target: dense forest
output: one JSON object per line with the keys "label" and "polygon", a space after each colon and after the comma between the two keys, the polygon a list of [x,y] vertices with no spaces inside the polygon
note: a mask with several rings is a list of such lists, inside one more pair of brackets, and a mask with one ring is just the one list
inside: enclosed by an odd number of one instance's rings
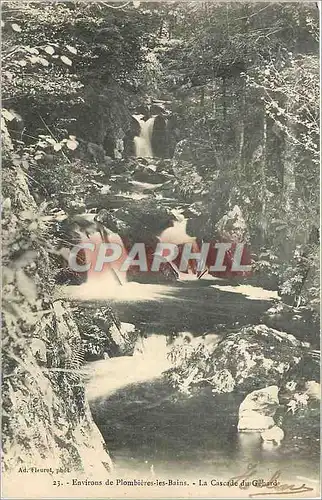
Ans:
{"label": "dense forest", "polygon": [[[94,360],[131,354],[143,330],[127,328],[112,301],[77,301],[69,296],[68,289],[83,285],[87,277],[68,268],[65,250],[79,241],[80,232],[92,233],[104,229],[132,243],[136,241],[154,242],[161,232],[172,225],[177,213],[187,218],[187,233],[201,241],[229,241],[235,237],[249,246],[252,276],[224,276],[233,287],[246,283],[276,291],[279,299],[260,321],[261,332],[248,317],[239,329],[222,328],[236,347],[234,362],[237,367],[230,371],[231,356],[224,338],[210,355],[199,345],[187,354],[186,345],[175,345],[171,355],[174,364],[166,374],[171,385],[188,396],[209,381],[213,391],[249,393],[275,384],[285,388],[282,405],[293,409],[287,415],[317,422],[316,398],[307,396],[307,382],[319,381],[319,192],[319,10],[315,2],[281,3],[221,3],[209,1],[192,2],[92,1],[25,2],[20,0],[2,2],[2,107],[3,183],[2,222],[3,244],[3,440],[5,469],[9,472],[24,464],[41,467],[45,463],[105,475],[113,466],[104,442],[94,422],[85,396],[83,367]],[[262,356],[266,357],[266,337],[279,352],[270,364],[285,362],[281,369],[258,367],[247,375],[238,373],[238,364],[256,333]],[[138,137],[153,116],[150,151],[138,153]],[[157,280],[172,284],[178,278],[165,269]],[[293,392],[285,389],[290,380],[296,380]],[[283,346],[277,332],[286,332]],[[136,280],[137,274],[133,271],[129,279]],[[240,337],[244,347],[238,351]]]}

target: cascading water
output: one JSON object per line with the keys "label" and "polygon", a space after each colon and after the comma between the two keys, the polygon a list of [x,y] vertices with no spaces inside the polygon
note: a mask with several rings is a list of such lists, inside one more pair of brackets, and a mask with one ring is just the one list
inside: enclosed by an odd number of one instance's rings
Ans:
{"label": "cascading water", "polygon": [[[108,237],[106,241],[103,241],[102,236],[98,231],[87,238],[83,238],[84,242],[88,242],[94,244],[94,251],[85,249],[86,262],[90,264],[90,268],[87,275],[87,285],[95,290],[97,287],[102,290],[102,296],[104,296],[104,290],[106,292],[112,288],[127,283],[126,272],[119,269],[127,256],[127,252],[120,236],[115,233],[111,233]],[[121,256],[115,261],[109,263],[105,263],[100,271],[95,271],[95,265],[99,259],[100,247],[102,243],[115,244],[122,249]]]}
{"label": "cascading water", "polygon": [[145,121],[144,119],[144,115],[133,115],[133,118],[139,123],[140,127],[140,135],[134,137],[135,153],[136,157],[146,158],[153,157],[152,142],[152,137],[154,122],[157,115],[153,116]]}
{"label": "cascading water", "polygon": [[[72,296],[76,299],[81,299],[90,300],[88,299],[103,300],[120,295],[118,291],[123,285],[127,284],[127,273],[121,270],[121,266],[127,256],[127,252],[121,237],[115,233],[110,233],[107,239],[103,239],[101,233],[98,231],[89,235],[81,233],[81,243],[90,244],[91,246],[84,249],[85,261],[89,268],[87,272],[87,278],[85,283],[75,287],[71,290]],[[102,249],[101,245],[105,243],[116,244],[121,250],[121,254],[118,259],[112,262],[105,262],[99,270],[95,270],[97,262],[100,262],[99,255]]]}

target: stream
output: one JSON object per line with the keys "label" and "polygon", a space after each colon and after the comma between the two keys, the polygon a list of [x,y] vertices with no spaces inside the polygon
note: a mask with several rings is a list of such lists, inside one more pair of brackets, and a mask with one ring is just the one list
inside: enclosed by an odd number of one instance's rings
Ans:
{"label": "stream", "polygon": [[[91,377],[87,386],[87,393],[94,419],[104,438],[115,465],[115,474],[120,478],[135,478],[139,479],[160,478],[191,480],[191,488],[200,478],[206,480],[211,478],[226,479],[243,474],[252,463],[256,470],[255,477],[261,477],[267,480],[278,470],[281,475],[281,481],[310,485],[313,489],[317,486],[319,445],[318,438],[312,433],[294,438],[294,430],[287,434],[280,448],[264,449],[259,434],[241,434],[237,433],[238,409],[243,398],[234,394],[213,395],[210,388],[199,389],[192,397],[182,394],[170,387],[162,375],[170,366],[167,354],[170,348],[166,338],[171,332],[188,331],[195,336],[205,332],[220,334],[224,329],[258,322],[261,314],[271,306],[271,300],[276,298],[277,293],[250,286],[239,286],[217,279],[215,281],[201,280],[167,285],[164,294],[158,285],[140,285],[150,292],[151,301],[142,293],[140,299],[128,301],[117,300],[115,304],[122,321],[133,323],[144,329],[147,337],[142,347],[134,355],[98,361],[90,363]],[[159,300],[153,300],[157,289]],[[157,496],[151,489],[151,496]]]}

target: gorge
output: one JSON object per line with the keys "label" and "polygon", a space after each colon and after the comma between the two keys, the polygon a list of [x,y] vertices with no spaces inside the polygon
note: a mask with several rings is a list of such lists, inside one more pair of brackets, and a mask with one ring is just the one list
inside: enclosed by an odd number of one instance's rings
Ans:
{"label": "gorge", "polygon": [[[320,352],[319,311],[319,93],[318,14],[315,3],[260,3],[176,2],[125,2],[117,6],[110,2],[9,2],[3,8],[3,223],[3,443],[6,498],[67,497],[111,497],[110,483],[116,478],[171,481],[171,491],[155,485],[147,492],[151,498],[181,493],[172,483],[187,482],[186,495],[212,497],[211,479],[226,480],[244,474],[249,464],[257,464],[258,476],[268,480],[278,470],[286,484],[305,485],[318,497]],[[193,262],[184,273],[165,262],[158,272],[144,272],[134,265],[125,273],[119,267],[136,243],[144,244],[151,262],[159,242],[178,245],[190,244],[193,253],[214,242],[230,245],[224,257],[225,271],[198,270]],[[71,251],[79,242],[120,244],[121,258],[98,273],[77,271],[67,262]],[[243,264],[252,264],[251,272],[235,273],[233,249],[242,243],[247,250]],[[140,488],[120,484],[115,496],[143,496]],[[61,471],[54,476],[17,473],[20,467]],[[92,263],[95,255],[87,250],[76,257],[79,265]],[[258,494],[255,490],[238,489],[238,495]],[[226,497],[231,492],[223,487],[219,493]],[[209,484],[199,488],[199,478]]]}

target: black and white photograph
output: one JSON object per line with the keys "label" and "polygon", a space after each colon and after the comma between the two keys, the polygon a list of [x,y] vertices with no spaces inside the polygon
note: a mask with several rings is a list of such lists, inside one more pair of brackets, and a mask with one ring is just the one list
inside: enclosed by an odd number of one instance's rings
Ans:
{"label": "black and white photograph", "polygon": [[2,265],[1,429],[2,455],[1,499],[23,499],[320,498],[320,80],[320,1],[119,0],[57,1],[4,0],[1,5]]}

